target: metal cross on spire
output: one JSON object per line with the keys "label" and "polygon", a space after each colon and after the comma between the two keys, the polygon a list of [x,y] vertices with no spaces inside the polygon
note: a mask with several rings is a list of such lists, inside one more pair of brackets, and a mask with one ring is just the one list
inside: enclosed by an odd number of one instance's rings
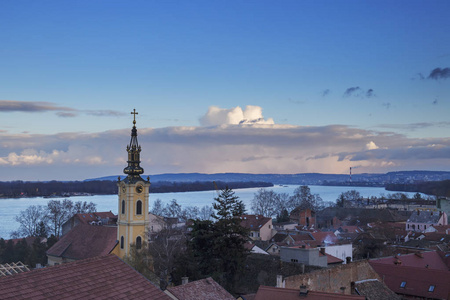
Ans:
{"label": "metal cross on spire", "polygon": [[134,111],[130,113],[134,115],[133,125],[134,124],[135,126],[136,122],[135,118],[138,113],[138,111],[137,113],[135,109],[132,110]]}

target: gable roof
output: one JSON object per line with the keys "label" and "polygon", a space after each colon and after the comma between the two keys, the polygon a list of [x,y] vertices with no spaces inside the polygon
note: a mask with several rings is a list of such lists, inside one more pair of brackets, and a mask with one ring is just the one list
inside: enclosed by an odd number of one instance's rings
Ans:
{"label": "gable roof", "polygon": [[168,291],[177,298],[183,300],[211,299],[218,300],[235,300],[235,298],[229,293],[226,290],[210,277],[195,281],[182,285],[177,286],[172,288],[169,288]]}
{"label": "gable roof", "polygon": [[143,276],[125,263],[116,256],[111,254],[111,255],[93,258],[35,270],[10,276],[0,277],[0,287],[2,299],[32,299],[36,300],[47,299],[94,299],[98,300],[109,299],[156,299],[171,299]]}
{"label": "gable roof", "polygon": [[409,223],[420,223],[433,224],[437,224],[441,216],[439,212],[435,211],[421,210],[417,210],[412,213],[407,221]]}
{"label": "gable roof", "polygon": [[97,221],[96,222],[103,219],[112,219],[118,217],[115,215],[110,211],[108,212],[96,212],[80,214],[76,214],[75,213],[74,218],[76,218],[83,224],[88,224],[93,221]]}
{"label": "gable roof", "polygon": [[82,224],[78,224],[64,236],[47,251],[47,255],[68,258],[77,260],[78,259],[82,259],[109,254],[117,244],[117,227],[95,226]]}
{"label": "gable roof", "polygon": [[366,298],[363,296],[353,295],[330,293],[312,291],[308,291],[306,294],[300,295],[300,289],[282,288],[263,286],[261,285],[258,290],[254,299],[257,300],[269,300],[278,299],[289,300],[306,299],[315,300],[338,299],[359,299],[363,300]]}
{"label": "gable roof", "polygon": [[436,251],[431,251],[427,252],[422,252],[415,254],[398,255],[384,258],[370,260],[371,265],[375,264],[392,265],[406,267],[414,267],[423,269],[427,269],[444,270],[448,271],[449,269],[446,263],[443,259],[441,255]]}
{"label": "gable roof", "polygon": [[338,238],[336,236],[333,232],[324,232],[318,231],[316,232],[312,232],[310,233],[314,240],[321,243],[336,243],[338,242]]}
{"label": "gable roof", "polygon": [[267,223],[273,219],[269,218],[268,218],[261,215],[243,215],[239,217],[241,221],[240,225],[251,230],[258,230]]}
{"label": "gable roof", "polygon": [[[436,299],[447,299],[450,294],[450,272],[446,270],[410,267],[405,266],[376,263],[370,261],[369,263],[376,272],[383,278],[386,285],[393,291],[398,294],[400,294]],[[433,287],[431,292],[429,287]]]}

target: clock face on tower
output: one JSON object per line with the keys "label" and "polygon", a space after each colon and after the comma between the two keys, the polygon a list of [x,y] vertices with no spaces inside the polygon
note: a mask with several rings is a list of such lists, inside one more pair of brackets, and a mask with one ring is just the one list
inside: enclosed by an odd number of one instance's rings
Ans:
{"label": "clock face on tower", "polygon": [[143,186],[142,185],[138,185],[136,188],[136,192],[139,193],[141,193],[143,190]]}

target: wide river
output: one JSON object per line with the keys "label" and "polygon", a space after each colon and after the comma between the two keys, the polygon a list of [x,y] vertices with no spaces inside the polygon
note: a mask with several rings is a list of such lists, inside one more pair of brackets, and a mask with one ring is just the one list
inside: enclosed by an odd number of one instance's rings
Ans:
{"label": "wide river", "polygon": [[[15,216],[19,215],[21,211],[25,210],[29,205],[46,205],[49,200],[62,200],[65,198],[55,198],[49,199],[47,198],[37,197],[35,198],[10,198],[0,199],[0,237],[6,239],[10,239],[10,233],[18,228],[19,224],[15,220]],[[205,191],[201,192],[164,193],[150,194],[150,210],[155,199],[161,199],[164,204],[169,203],[172,199],[176,199],[177,203],[183,207],[192,206],[201,207],[207,205],[212,205],[214,199],[217,195],[216,191]],[[359,187],[337,186],[316,186],[310,185],[311,194],[317,194],[326,202],[335,202],[339,195],[343,192],[351,190],[357,190],[364,198],[374,196],[379,197],[383,195],[387,195],[394,192],[387,191],[383,188],[375,187]],[[118,204],[117,195],[97,195],[93,196],[85,196],[69,197],[73,201],[85,201],[97,204],[97,211],[111,211],[116,215],[118,210]],[[251,201],[259,188],[250,188],[246,189],[235,189],[235,193],[245,204],[248,212],[250,213]],[[292,195],[297,185],[278,186],[266,188],[268,190],[273,190],[278,193],[285,193]],[[406,193],[411,198],[414,193]]]}

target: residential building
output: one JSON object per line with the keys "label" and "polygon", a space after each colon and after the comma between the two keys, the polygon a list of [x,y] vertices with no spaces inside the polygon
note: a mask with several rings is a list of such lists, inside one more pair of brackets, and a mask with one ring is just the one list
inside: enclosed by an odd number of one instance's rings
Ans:
{"label": "residential building", "polygon": [[108,212],[96,212],[80,214],[76,214],[67,221],[62,225],[62,235],[65,235],[67,233],[77,225],[80,224],[91,225],[112,226],[116,226],[117,220],[117,215],[115,215],[110,211]]}
{"label": "residential building", "polygon": [[241,221],[240,225],[250,230],[249,237],[253,240],[259,240],[266,241],[270,240],[275,233],[272,223],[272,219],[265,217],[261,215],[243,215],[239,217]]}
{"label": "residential building", "polygon": [[450,294],[450,273],[448,257],[444,252],[431,251],[429,252],[419,252],[414,254],[398,255],[391,257],[370,260],[369,262],[373,269],[383,278],[385,283],[391,290],[405,298],[434,299],[447,299]]}
{"label": "residential building", "polygon": [[47,251],[48,263],[51,266],[72,261],[80,260],[113,253],[114,254],[118,254],[117,227],[97,226],[93,225],[79,224],[66,234]]}
{"label": "residential building", "polygon": [[423,232],[427,230],[430,226],[441,225],[447,225],[447,216],[445,213],[439,212],[435,210],[416,210],[411,214],[406,223],[406,230],[411,231]]}

